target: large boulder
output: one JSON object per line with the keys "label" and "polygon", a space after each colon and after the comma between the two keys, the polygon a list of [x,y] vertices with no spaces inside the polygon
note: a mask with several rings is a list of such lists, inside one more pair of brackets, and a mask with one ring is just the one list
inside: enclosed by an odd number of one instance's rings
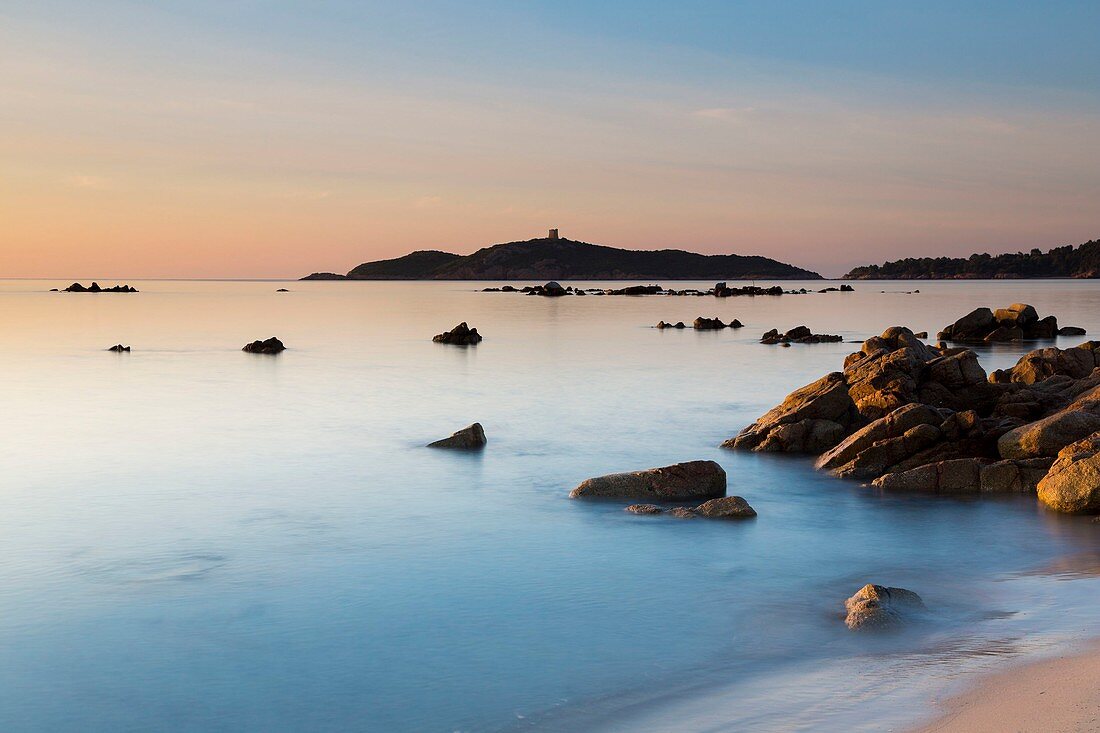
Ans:
{"label": "large boulder", "polygon": [[979,458],[967,457],[926,464],[902,471],[888,473],[875,479],[871,485],[887,491],[923,492],[941,494],[975,493],[981,491],[981,470],[986,461]]}
{"label": "large boulder", "polygon": [[272,337],[265,340],[258,340],[245,345],[242,350],[249,353],[266,354],[274,355],[283,352],[286,347],[278,338]]}
{"label": "large boulder", "polygon": [[719,498],[712,499],[696,507],[694,511],[696,515],[707,518],[724,519],[738,519],[757,517],[757,513],[742,496],[728,496]]}
{"label": "large boulder", "polygon": [[454,327],[451,331],[438,334],[433,337],[433,342],[457,345],[475,345],[483,340],[476,328],[470,328],[465,321]]}
{"label": "large boulder", "polygon": [[724,442],[723,447],[769,452],[818,453],[832,447],[842,440],[853,418],[853,406],[843,374],[835,371],[790,394],[786,399],[736,436]]}
{"label": "large boulder", "polygon": [[1046,476],[1038,484],[1037,491],[1039,500],[1055,511],[1073,514],[1100,514],[1100,431],[1067,446],[1061,450]]}
{"label": "large boulder", "polygon": [[845,623],[850,630],[880,630],[895,626],[927,609],[919,595],[907,589],[868,584],[845,601],[846,616]]}
{"label": "large boulder", "polygon": [[703,500],[725,496],[726,490],[726,472],[715,461],[701,460],[687,462],[635,472],[612,474],[588,479],[571,491],[570,498],[613,498],[673,501]]}
{"label": "large boulder", "polygon": [[926,405],[914,403],[902,407],[881,418],[872,422],[853,433],[837,445],[821,455],[816,463],[818,469],[834,471],[845,465],[857,460],[858,456],[882,441],[899,437],[919,425],[928,425],[937,426],[943,421],[945,416],[941,411]]}
{"label": "large boulder", "polygon": [[1034,307],[1023,303],[1015,303],[1010,306],[992,311],[987,308],[978,308],[942,330],[938,336],[942,340],[961,342],[990,342],[1053,338],[1059,332],[1056,316],[1049,316],[1040,319]]}
{"label": "large boulder", "polygon": [[1011,430],[1000,437],[997,444],[999,454],[1002,458],[1015,459],[1056,456],[1063,448],[1100,430],[1100,403],[1089,401],[1077,402],[1054,414]]}
{"label": "large boulder", "polygon": [[1009,460],[999,461],[980,467],[980,490],[982,494],[1021,493],[1035,493],[1038,484],[1050,469],[1053,459],[1049,458],[1033,458],[1029,459]]}
{"label": "large boulder", "polygon": [[426,447],[457,449],[480,449],[488,443],[482,424],[476,422],[454,433],[449,437],[432,442]]}
{"label": "large boulder", "polygon": [[982,341],[993,330],[997,327],[997,320],[992,310],[982,307],[974,310],[943,329],[940,334],[941,339],[955,341]]}

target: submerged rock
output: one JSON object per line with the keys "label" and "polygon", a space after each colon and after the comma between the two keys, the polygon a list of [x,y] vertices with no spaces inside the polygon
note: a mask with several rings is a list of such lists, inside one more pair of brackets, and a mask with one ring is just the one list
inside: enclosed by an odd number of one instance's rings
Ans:
{"label": "submerged rock", "polygon": [[666,512],[671,516],[682,519],[693,519],[697,517],[694,511],[688,508],[680,507],[673,507]]}
{"label": "submerged rock", "polygon": [[654,515],[661,514],[665,511],[662,507],[652,504],[633,504],[625,507],[625,511],[636,514],[643,515]]}
{"label": "submerged rock", "polygon": [[245,345],[242,350],[249,353],[266,354],[278,354],[285,350],[284,344],[277,338],[273,337],[265,340],[258,340]]}
{"label": "submerged rock", "polygon": [[588,479],[571,491],[570,498],[606,498],[651,499],[670,501],[686,501],[696,499],[708,499],[724,496],[726,492],[726,473],[717,462],[704,460],[687,462],[635,472],[612,474]]}
{"label": "submerged rock", "polygon": [[485,433],[480,423],[473,424],[454,433],[449,437],[432,442],[426,447],[458,449],[478,449],[484,447],[487,442]]}
{"label": "submerged rock", "polygon": [[707,501],[695,508],[694,513],[701,517],[717,519],[739,519],[756,517],[757,513],[742,496],[727,496]]}
{"label": "submerged rock", "polygon": [[131,352],[131,346],[125,346],[121,344],[117,344],[106,349],[111,352],[121,353],[126,352]]}
{"label": "submerged rock", "polygon": [[868,584],[845,601],[846,618],[845,623],[850,630],[881,630],[896,626],[927,608],[918,594],[907,589]]}
{"label": "submerged rock", "polygon": [[470,328],[465,321],[454,327],[451,331],[438,334],[433,337],[433,342],[440,343],[458,345],[475,345],[483,340],[476,328]]}

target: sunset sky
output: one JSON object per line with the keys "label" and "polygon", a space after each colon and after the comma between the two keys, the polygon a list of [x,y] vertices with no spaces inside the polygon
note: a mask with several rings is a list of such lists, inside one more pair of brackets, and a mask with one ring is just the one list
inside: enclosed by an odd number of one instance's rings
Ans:
{"label": "sunset sky", "polygon": [[1100,238],[1100,2],[598,2],[262,2],[258,0],[196,0],[177,2],[0,1],[0,277],[278,277],[347,270],[361,262],[428,248],[466,253],[492,243],[540,236],[551,226],[572,238],[615,246],[761,254],[837,276],[851,265],[914,256],[1045,248]]}

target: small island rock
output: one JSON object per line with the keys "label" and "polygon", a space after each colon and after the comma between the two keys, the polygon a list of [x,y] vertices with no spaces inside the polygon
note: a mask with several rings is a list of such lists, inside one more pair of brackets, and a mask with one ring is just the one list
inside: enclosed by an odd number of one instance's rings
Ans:
{"label": "small island rock", "polygon": [[456,432],[449,437],[431,443],[426,447],[458,449],[478,449],[483,447],[488,443],[481,423],[475,423]]}
{"label": "small island rock", "polygon": [[245,345],[242,350],[249,353],[264,354],[278,354],[285,350],[284,344],[275,336],[265,340],[257,340]]}
{"label": "small island rock", "polygon": [[726,472],[714,461],[702,460],[687,462],[635,472],[613,474],[587,479],[570,492],[570,498],[603,498],[652,499],[668,501],[681,501],[711,499],[724,496],[726,492]]}
{"label": "small island rock", "polygon": [[739,519],[756,517],[757,513],[742,496],[727,496],[725,497],[712,499],[696,507],[694,511],[696,515],[708,518],[721,519]]}
{"label": "small island rock", "polygon": [[467,322],[462,322],[455,327],[450,331],[439,334],[433,337],[433,342],[440,343],[458,345],[475,345],[483,340],[477,329],[468,327]]}
{"label": "small island rock", "polygon": [[895,626],[904,621],[907,615],[925,610],[925,606],[919,595],[912,591],[904,589],[871,584],[867,584],[845,601],[846,616],[845,623],[850,630],[879,630]]}

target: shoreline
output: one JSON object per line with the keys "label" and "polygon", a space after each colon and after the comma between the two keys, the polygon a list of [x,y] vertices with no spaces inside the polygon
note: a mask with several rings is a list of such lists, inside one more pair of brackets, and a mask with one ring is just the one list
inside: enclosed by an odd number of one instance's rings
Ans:
{"label": "shoreline", "polygon": [[1100,731],[1100,691],[1094,682],[1100,674],[1100,638],[1087,641],[1085,650],[1061,651],[1049,657],[1010,666],[972,680],[963,690],[931,703],[938,715],[906,729],[907,733],[999,733],[1006,731],[1021,733],[1068,733],[1072,731]]}

